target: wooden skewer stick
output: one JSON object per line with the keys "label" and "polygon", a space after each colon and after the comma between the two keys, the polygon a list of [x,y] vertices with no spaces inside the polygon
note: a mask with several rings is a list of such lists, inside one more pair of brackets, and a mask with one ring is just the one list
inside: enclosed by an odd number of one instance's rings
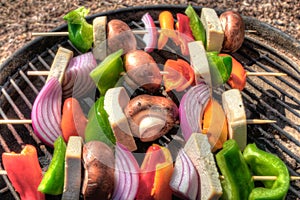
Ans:
{"label": "wooden skewer stick", "polygon": [[32,120],[28,119],[23,120],[19,119],[8,119],[6,120],[0,120],[0,124],[31,124],[32,122]]}
{"label": "wooden skewer stick", "polygon": [[[247,72],[246,75],[251,76],[285,76],[288,75],[284,73],[280,73],[264,72]],[[49,72],[50,71],[29,71],[28,70],[27,75],[32,76],[48,76]],[[159,73],[164,74],[168,74],[168,72],[162,71]]]}
{"label": "wooden skewer stick", "polygon": [[[270,180],[270,181],[278,179],[277,178],[277,176],[252,176],[252,179],[255,181],[266,181]],[[290,176],[290,180],[293,181],[300,180],[300,177],[298,176]],[[224,176],[221,175],[220,178],[222,180],[224,180]]]}
{"label": "wooden skewer stick", "polygon": [[[17,119],[0,119],[0,124],[31,124],[32,122],[32,120],[28,119],[23,120]],[[250,119],[246,120],[246,123],[249,124],[263,124],[276,123],[276,121],[275,120],[271,120],[255,119]]]}
{"label": "wooden skewer stick", "polygon": [[[27,75],[32,76],[47,76],[49,75],[49,71],[27,71]],[[164,75],[162,74],[167,74],[170,72],[164,71],[160,71],[160,74]],[[123,72],[125,73],[121,73],[121,75],[125,75],[127,73]]]}
{"label": "wooden skewer stick", "polygon": [[[34,32],[30,35],[33,36],[67,36],[70,34],[67,32]],[[142,35],[148,33],[148,32],[149,31],[145,30],[140,29],[142,30],[135,29],[137,30],[132,30],[133,33],[136,34]],[[161,30],[157,30],[159,34],[161,31]]]}
{"label": "wooden skewer stick", "polygon": [[34,32],[30,35],[33,36],[67,36],[70,34],[67,32]]}
{"label": "wooden skewer stick", "polygon": [[286,76],[288,75],[284,73],[280,73],[266,72],[246,72],[246,75],[249,76]]}
{"label": "wooden skewer stick", "polygon": [[49,71],[29,71],[28,70],[27,75],[32,76],[48,76],[49,75]]}
{"label": "wooden skewer stick", "polygon": [[275,120],[271,120],[257,119],[247,119],[246,122],[248,124],[263,124],[276,123],[276,121]]}
{"label": "wooden skewer stick", "polygon": [[[255,181],[263,181],[272,180],[276,180],[277,178],[277,176],[252,176],[252,179]],[[300,177],[298,176],[290,176],[290,181],[293,181],[300,180]],[[7,175],[7,172],[4,170],[0,170],[0,175]],[[220,179],[224,179],[224,175],[223,177],[221,174]]]}
{"label": "wooden skewer stick", "polygon": [[[67,36],[70,34],[67,32],[35,32],[31,33],[31,36],[37,37],[38,36]],[[131,31],[135,34],[142,35],[148,33],[148,31],[147,30],[139,29],[141,30],[135,29],[134,29]],[[256,30],[244,30],[247,32],[251,33],[256,32]],[[157,29],[158,33],[159,33],[162,31],[159,29]]]}

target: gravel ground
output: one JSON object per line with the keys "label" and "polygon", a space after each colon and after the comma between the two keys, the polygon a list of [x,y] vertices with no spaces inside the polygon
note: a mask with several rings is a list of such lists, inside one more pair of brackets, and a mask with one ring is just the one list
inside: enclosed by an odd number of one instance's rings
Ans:
{"label": "gravel ground", "polygon": [[241,13],[242,15],[255,17],[261,21],[268,23],[292,36],[300,41],[300,0],[236,0],[232,1],[226,0],[196,0],[192,1],[178,0],[139,0],[135,1],[129,0],[100,0],[83,1],[81,0],[37,0],[0,0],[0,64],[14,52],[32,39],[30,35],[31,32],[48,31],[66,22],[61,18],[69,11],[81,6],[85,6],[91,9],[90,14],[121,8],[142,5],[169,4],[189,4],[221,9],[232,9]]}

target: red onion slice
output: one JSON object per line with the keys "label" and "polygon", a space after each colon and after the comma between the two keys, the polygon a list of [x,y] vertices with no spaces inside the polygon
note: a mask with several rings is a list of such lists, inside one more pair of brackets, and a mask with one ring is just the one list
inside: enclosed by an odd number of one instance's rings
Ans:
{"label": "red onion slice", "polygon": [[36,98],[34,102],[31,114],[32,124],[35,134],[47,145],[53,147],[53,144],[57,137],[62,134],[60,126],[61,122],[61,116],[62,94],[62,90],[61,86],[59,82],[56,78],[51,78],[44,86]]}
{"label": "red onion slice", "polygon": [[201,132],[201,127],[199,127],[199,122],[203,121],[201,116],[202,116],[205,108],[208,102],[210,95],[209,87],[203,82],[189,89],[187,93],[185,93],[180,102],[179,109],[179,113],[180,125],[184,139],[187,141],[193,132]]}
{"label": "red onion slice", "polygon": [[63,94],[64,98],[72,97],[79,98],[85,96],[89,92],[96,87],[93,81],[89,75],[89,74],[97,65],[96,59],[92,53],[93,52],[89,52],[72,58],[69,63],[68,67],[65,74],[63,85]]}
{"label": "red onion slice", "polygon": [[133,200],[135,197],[138,189],[139,181],[139,166],[135,158],[131,152],[127,150],[127,148],[121,144],[117,143],[115,151],[115,187],[113,197],[112,199],[116,200],[120,199],[121,200]]}
{"label": "red onion slice", "polygon": [[200,179],[199,178],[198,173],[189,157],[188,157],[183,149],[180,149],[177,157],[175,163],[175,165],[170,184],[171,189],[180,197],[181,197],[185,199],[192,199],[190,200],[196,199],[198,193],[199,183]]}
{"label": "red onion slice", "polygon": [[156,48],[157,40],[157,30],[154,22],[150,14],[148,13],[147,13],[143,15],[142,19],[141,19],[144,24],[146,32],[147,31],[149,32],[145,34],[144,35],[143,39],[146,44],[145,51],[147,52],[151,52]]}

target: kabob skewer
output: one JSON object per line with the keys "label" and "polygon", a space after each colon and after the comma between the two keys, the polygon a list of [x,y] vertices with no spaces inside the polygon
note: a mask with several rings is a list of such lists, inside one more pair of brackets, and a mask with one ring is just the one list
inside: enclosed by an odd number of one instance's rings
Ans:
{"label": "kabob skewer", "polygon": [[[30,119],[23,119],[25,120],[17,119],[0,119],[0,124],[31,124],[32,122],[32,120]],[[246,120],[247,124],[269,124],[276,123],[276,121],[274,120],[269,120],[265,119],[267,120],[261,119],[248,119]]]}
{"label": "kabob skewer", "polygon": [[[268,72],[246,72],[246,75],[249,76],[286,76],[288,75],[284,73]],[[32,76],[47,76],[49,75],[49,71],[27,71],[27,75]],[[164,74],[168,72],[166,72],[162,71],[159,73]]]}
{"label": "kabob skewer", "polygon": [[[275,180],[278,178],[275,176],[252,176],[253,180],[256,181],[262,181],[271,180]],[[290,179],[291,181],[295,181],[300,180],[300,176],[290,176]],[[7,175],[7,172],[4,170],[0,170],[0,175]],[[224,179],[224,176],[221,175],[219,178],[220,178],[220,180]]]}

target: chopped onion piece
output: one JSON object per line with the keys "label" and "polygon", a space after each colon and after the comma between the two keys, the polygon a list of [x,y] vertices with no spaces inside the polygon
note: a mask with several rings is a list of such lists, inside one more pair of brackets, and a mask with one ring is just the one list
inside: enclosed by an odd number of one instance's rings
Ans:
{"label": "chopped onion piece", "polygon": [[180,125],[184,139],[187,141],[193,132],[200,132],[201,134],[201,127],[199,127],[199,123],[200,121],[201,123],[204,110],[208,102],[210,95],[209,87],[203,82],[189,89],[187,93],[185,93],[180,102],[179,109],[179,113]]}
{"label": "chopped onion piece", "polygon": [[149,33],[144,34],[144,35],[143,39],[146,44],[145,51],[147,52],[151,52],[156,48],[157,40],[157,30],[153,20],[150,14],[148,13],[147,13],[143,15],[142,19],[141,19],[144,24],[145,28],[145,30]]}
{"label": "chopped onion piece", "polygon": [[66,70],[63,85],[63,94],[64,98],[73,97],[77,98],[85,96],[89,92],[96,87],[92,79],[89,75],[89,74],[97,65],[96,59],[95,58],[91,51],[87,53],[83,54],[72,58],[69,63],[68,67]]}
{"label": "chopped onion piece", "polygon": [[192,199],[190,200],[196,199],[198,193],[199,183],[199,177],[197,171],[194,166],[190,159],[187,155],[183,149],[180,149],[177,157],[175,163],[175,165],[170,184],[171,189],[174,191],[176,195],[185,199]]}
{"label": "chopped onion piece", "polygon": [[119,143],[117,143],[115,151],[115,187],[113,197],[112,199],[116,200],[120,199],[133,200],[135,197],[138,189],[139,181],[139,166],[134,156],[133,155],[126,147]]}
{"label": "chopped onion piece", "polygon": [[54,142],[62,133],[60,126],[61,122],[61,116],[62,94],[62,89],[60,84],[57,78],[51,78],[44,86],[36,98],[34,102],[31,114],[32,124],[35,133],[38,137],[40,139],[47,145],[53,147]]}

